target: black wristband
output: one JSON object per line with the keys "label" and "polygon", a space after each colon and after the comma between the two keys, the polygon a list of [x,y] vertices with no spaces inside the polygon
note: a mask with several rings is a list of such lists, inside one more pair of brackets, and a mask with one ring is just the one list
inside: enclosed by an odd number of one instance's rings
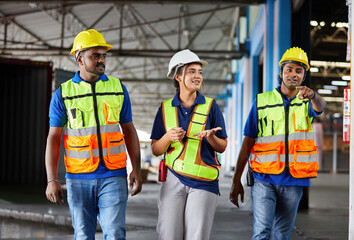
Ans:
{"label": "black wristband", "polygon": [[314,92],[313,90],[313,96],[309,99],[311,100],[315,98],[316,94],[315,90]]}

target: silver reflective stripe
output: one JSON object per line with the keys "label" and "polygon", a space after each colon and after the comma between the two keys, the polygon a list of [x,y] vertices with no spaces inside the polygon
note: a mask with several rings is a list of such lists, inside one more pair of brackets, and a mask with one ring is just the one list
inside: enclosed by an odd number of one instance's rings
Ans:
{"label": "silver reflective stripe", "polygon": [[[296,162],[303,163],[310,163],[317,162],[317,155],[315,154],[307,155],[303,155],[297,154],[297,157]],[[294,156],[295,155],[291,154],[289,156],[289,162],[294,162]]]}
{"label": "silver reflective stripe", "polygon": [[68,156],[69,158],[80,159],[90,159],[91,157],[91,152],[90,150],[84,151],[80,151],[70,150],[69,152],[69,156]]}
{"label": "silver reflective stripe", "polygon": [[[77,137],[86,136],[97,134],[97,129],[96,127],[92,127],[77,129],[69,129],[65,127],[63,131],[65,135],[73,137]],[[111,133],[118,132],[120,131],[120,127],[119,124],[116,124],[112,125],[104,125],[100,126],[100,132],[103,133]]]}
{"label": "silver reflective stripe", "polygon": [[[80,151],[70,150],[69,153],[69,157],[67,153],[68,151],[69,150],[65,149],[65,156],[76,159],[87,159],[91,158],[91,154],[89,150],[85,151]],[[121,153],[125,152],[125,146],[123,143],[122,145],[110,148],[110,154],[112,155]],[[92,157],[99,157],[99,150],[97,149],[92,149]],[[108,156],[108,150],[107,148],[103,148],[103,156]]]}
{"label": "silver reflective stripe", "polygon": [[294,140],[313,140],[314,138],[314,133],[312,132],[296,132],[289,135],[289,141]]}
{"label": "silver reflective stripe", "polygon": [[[280,142],[284,142],[285,140],[285,136],[284,134],[280,134],[280,135],[271,136],[259,137],[257,138],[255,143],[269,143]],[[314,133],[312,132],[294,132],[296,133],[289,134],[289,141],[296,140],[313,140],[314,138]]]}
{"label": "silver reflective stripe", "polygon": [[[276,162],[278,158],[278,155],[276,154],[271,154],[269,155],[258,155],[255,160],[256,162],[263,163]],[[307,155],[303,155],[297,154],[297,157],[296,162],[303,163],[308,163],[317,162],[317,155],[315,154]],[[294,162],[294,154],[289,154],[289,162]],[[280,156],[280,162],[285,162],[285,155],[283,154],[281,155]],[[251,154],[251,159],[252,161],[255,157],[255,155],[253,154]]]}
{"label": "silver reflective stripe", "polygon": [[[260,163],[264,163],[275,162],[278,160],[278,154],[259,155],[256,156],[256,159],[254,154],[251,154],[251,160],[253,160]],[[285,155],[283,154],[281,155],[280,156],[280,162],[285,162]]]}
{"label": "silver reflective stripe", "polygon": [[124,144],[114,147],[110,147],[110,154],[112,155],[121,153],[125,152],[125,145]]}
{"label": "silver reflective stripe", "polygon": [[267,136],[263,137],[259,137],[257,138],[255,143],[269,143],[280,142],[284,142],[285,140],[285,134],[279,134],[281,135]]}

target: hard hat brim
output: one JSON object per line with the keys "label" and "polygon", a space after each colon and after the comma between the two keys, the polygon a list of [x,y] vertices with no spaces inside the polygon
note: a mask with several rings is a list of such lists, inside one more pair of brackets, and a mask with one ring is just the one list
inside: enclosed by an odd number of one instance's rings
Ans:
{"label": "hard hat brim", "polygon": [[[110,51],[108,50],[112,49],[112,45],[108,44],[98,44],[96,45],[97,44],[89,46],[88,46],[84,49],[88,49],[94,47],[106,47],[106,51]],[[75,56],[75,53],[80,50],[83,50],[78,48],[76,49],[72,49],[70,53],[71,55]]]}
{"label": "hard hat brim", "polygon": [[[184,64],[179,67],[181,67],[187,64],[198,63],[200,63],[202,67],[202,68],[208,65],[208,62],[207,62],[203,60],[196,60],[198,61],[194,61],[185,63]],[[170,70],[167,75],[167,78],[172,79],[173,81],[174,77],[174,73],[177,66],[176,66]]]}

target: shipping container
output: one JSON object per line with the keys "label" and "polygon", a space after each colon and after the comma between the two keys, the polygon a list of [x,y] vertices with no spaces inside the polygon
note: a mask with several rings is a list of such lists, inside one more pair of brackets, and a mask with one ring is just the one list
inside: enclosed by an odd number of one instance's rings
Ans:
{"label": "shipping container", "polygon": [[52,90],[53,71],[51,62],[45,62],[26,60],[4,58],[0,58],[0,73],[2,94],[1,92],[0,103],[2,115],[0,122],[1,132],[0,157],[0,174],[1,184],[41,185],[46,184],[45,161],[45,152],[46,142],[49,126],[49,120],[48,113]]}

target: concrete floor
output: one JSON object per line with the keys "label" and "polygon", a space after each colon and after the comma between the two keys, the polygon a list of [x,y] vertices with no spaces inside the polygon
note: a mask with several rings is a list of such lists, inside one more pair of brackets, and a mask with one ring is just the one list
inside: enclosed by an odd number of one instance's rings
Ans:
{"label": "concrete floor", "polygon": [[[48,202],[45,198],[44,193],[45,189],[31,189],[19,187],[10,187],[0,186],[0,239],[73,239],[70,216],[67,205],[57,206]],[[348,239],[348,218],[349,174],[341,174],[319,173],[318,178],[310,180],[312,185],[309,191],[309,209],[299,211],[292,236],[292,240],[339,240]],[[223,177],[220,181],[220,188],[221,194],[216,212],[211,239],[224,240],[247,240],[251,239],[253,218],[251,209],[250,188],[246,187],[245,202],[239,210],[231,204],[228,199],[231,181],[231,177]],[[127,239],[140,240],[150,240],[157,239],[155,228],[157,220],[157,200],[159,188],[159,184],[154,181],[157,175],[150,175],[149,178],[152,182],[144,184],[142,192],[136,196],[129,198],[127,212]],[[96,239],[103,239],[102,233],[97,233]]]}

